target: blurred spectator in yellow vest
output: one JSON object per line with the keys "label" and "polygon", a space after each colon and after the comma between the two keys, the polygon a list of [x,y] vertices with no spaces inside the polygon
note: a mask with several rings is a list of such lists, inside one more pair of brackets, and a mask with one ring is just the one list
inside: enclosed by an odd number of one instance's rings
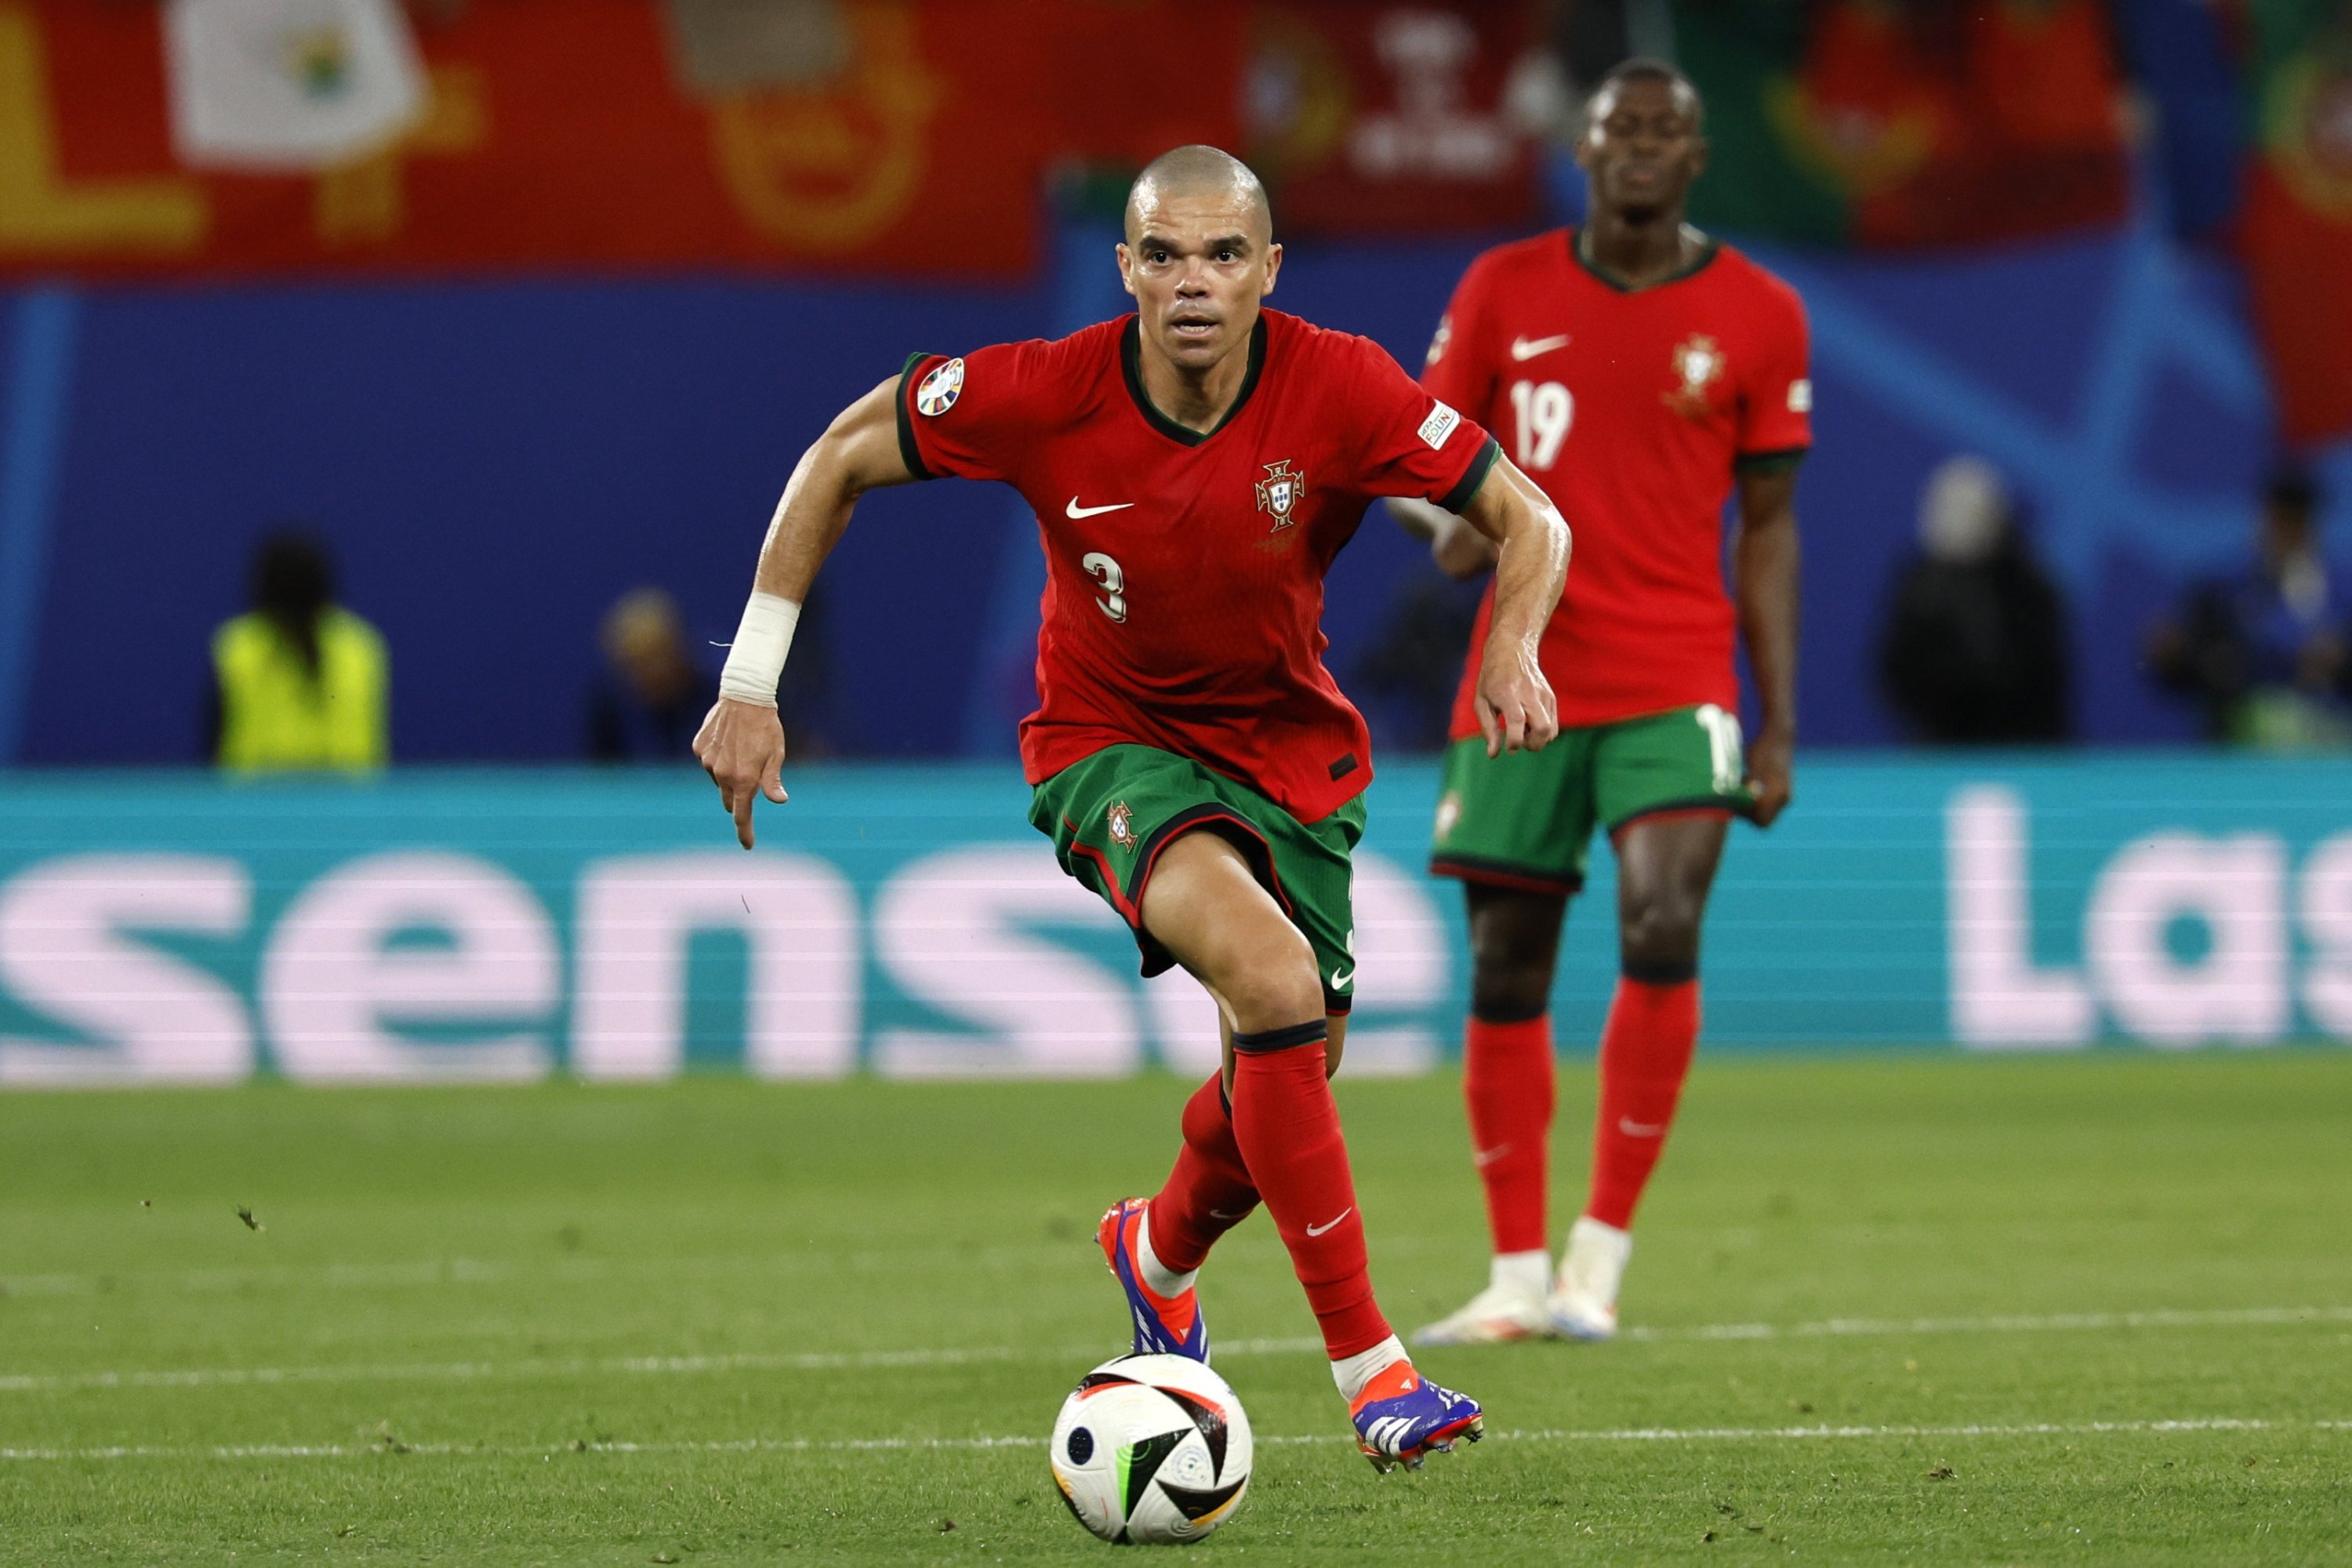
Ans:
{"label": "blurred spectator in yellow vest", "polygon": [[388,758],[388,658],[383,639],[369,623],[335,604],[332,563],[322,542],[308,532],[285,530],[267,537],[257,551],[252,568],[251,610],[222,626],[215,635],[215,721],[212,754],[224,770],[249,773],[313,770],[361,771],[382,767]]}

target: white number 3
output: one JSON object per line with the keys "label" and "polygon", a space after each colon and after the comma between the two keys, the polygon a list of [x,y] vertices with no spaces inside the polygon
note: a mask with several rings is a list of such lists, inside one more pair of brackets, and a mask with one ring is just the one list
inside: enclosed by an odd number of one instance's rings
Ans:
{"label": "white number 3", "polygon": [[1103,593],[1097,602],[1099,608],[1113,623],[1124,623],[1128,615],[1123,572],[1118,563],[1108,554],[1096,552],[1087,553],[1082,559],[1082,566],[1101,586]]}

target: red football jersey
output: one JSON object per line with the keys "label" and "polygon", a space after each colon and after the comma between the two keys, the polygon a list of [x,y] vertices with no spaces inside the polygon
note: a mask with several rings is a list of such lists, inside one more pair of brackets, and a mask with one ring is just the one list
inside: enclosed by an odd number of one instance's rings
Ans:
{"label": "red football jersey", "polygon": [[[1733,248],[1713,245],[1692,268],[1671,280],[1630,292],[1581,260],[1574,231],[1553,231],[1484,252],[1463,277],[1430,350],[1423,384],[1501,435],[1516,464],[1552,497],[1574,533],[1567,590],[1543,637],[1541,661],[1565,726],[1593,725],[1704,702],[1737,710],[1736,615],[1722,577],[1722,512],[1740,466],[1793,461],[1811,446],[1807,322],[1794,289]],[[1457,739],[1478,732],[1471,699],[1494,596],[1490,584],[1454,709],[1452,731]]]}
{"label": "red football jersey", "polygon": [[1033,784],[1113,743],[1137,742],[1186,756],[1255,787],[1303,821],[1317,821],[1361,791],[1370,779],[1369,731],[1321,662],[1323,576],[1376,496],[1410,496],[1463,507],[1496,459],[1486,430],[1424,392],[1376,343],[1267,310],[1252,337],[1244,390],[1220,426],[1204,436],[1169,420],[1151,405],[1140,378],[1139,321],[1131,315],[1059,339],[985,347],[960,359],[916,355],[903,373],[897,406],[902,457],[915,474],[1003,480],[1017,489],[1037,515],[1048,568],[1036,672],[1041,705],[1020,727],[1024,772]]}

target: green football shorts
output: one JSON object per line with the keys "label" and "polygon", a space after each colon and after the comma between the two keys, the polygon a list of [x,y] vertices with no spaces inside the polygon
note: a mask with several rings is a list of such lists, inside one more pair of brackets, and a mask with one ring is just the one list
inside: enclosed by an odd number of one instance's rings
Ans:
{"label": "green football shorts", "polygon": [[1053,840],[1061,868],[1110,904],[1133,931],[1147,978],[1173,967],[1174,957],[1143,928],[1139,910],[1145,888],[1159,853],[1180,834],[1196,828],[1216,832],[1241,850],[1257,878],[1311,945],[1324,986],[1327,1012],[1349,1012],[1355,976],[1350,854],[1363,834],[1366,809],[1360,795],[1313,825],[1305,824],[1250,786],[1173,753],[1138,744],[1118,744],[1090,755],[1035,785],[1030,821]]}
{"label": "green football shorts", "polygon": [[1537,891],[1573,894],[1584,882],[1590,837],[1597,825],[1612,834],[1638,817],[1666,812],[1716,809],[1752,817],[1755,801],[1747,788],[1738,717],[1710,703],[1591,727],[1566,729],[1540,752],[1510,752],[1490,760],[1482,738],[1457,740],[1447,751],[1429,868],[1436,875]]}

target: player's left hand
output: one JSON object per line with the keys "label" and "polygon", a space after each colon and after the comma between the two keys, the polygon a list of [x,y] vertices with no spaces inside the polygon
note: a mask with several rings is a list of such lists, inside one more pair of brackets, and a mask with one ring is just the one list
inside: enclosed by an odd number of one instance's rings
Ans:
{"label": "player's left hand", "polygon": [[722,698],[714,703],[693,743],[693,752],[719,788],[724,808],[734,819],[740,845],[748,851],[754,845],[753,804],[763,795],[779,805],[787,800],[780,772],[787,749],[777,710]]}
{"label": "player's left hand", "polygon": [[1795,736],[1788,726],[1767,725],[1748,750],[1748,788],[1755,802],[1754,821],[1759,827],[1769,827],[1793,800],[1792,767]]}
{"label": "player's left hand", "polygon": [[1475,695],[1475,706],[1490,758],[1519,750],[1538,751],[1558,736],[1559,728],[1555,696],[1541,669],[1534,645],[1500,646],[1490,637]]}

